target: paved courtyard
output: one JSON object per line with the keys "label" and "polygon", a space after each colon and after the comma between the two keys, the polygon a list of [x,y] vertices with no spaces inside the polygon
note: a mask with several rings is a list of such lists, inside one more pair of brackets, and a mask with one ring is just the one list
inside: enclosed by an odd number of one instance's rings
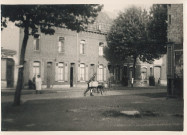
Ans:
{"label": "paved courtyard", "polygon": [[[183,131],[183,101],[180,99],[172,98],[166,99],[166,88],[140,88],[112,89],[107,91],[102,95],[96,93],[91,97],[88,92],[86,97],[83,96],[84,89],[80,89],[72,88],[74,89],[52,90],[43,90],[43,94],[35,94],[35,91],[31,90],[26,90],[22,92],[22,102],[21,106],[16,107],[12,106],[13,96],[14,93],[10,90],[9,92],[2,92],[2,130],[7,131]],[[123,111],[137,111],[140,113],[137,115],[128,115],[121,113]]]}

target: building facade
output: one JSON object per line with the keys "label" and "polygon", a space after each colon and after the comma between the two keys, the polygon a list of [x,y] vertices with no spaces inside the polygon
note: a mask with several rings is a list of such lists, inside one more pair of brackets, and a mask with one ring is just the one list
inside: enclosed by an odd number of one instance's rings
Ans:
{"label": "building facade", "polygon": [[7,28],[4,28],[1,32],[1,87],[2,89],[7,88],[15,88],[17,83],[18,73],[19,58],[20,46],[20,29],[17,27],[16,27],[14,23],[10,22],[9,21]]}
{"label": "building facade", "polygon": [[[94,24],[88,26],[87,30],[78,33],[64,28],[55,28],[55,35],[46,35],[42,33],[38,33],[33,36],[30,36],[29,38],[25,55],[24,76],[24,85],[27,85],[29,80],[32,80],[33,77],[40,74],[43,82],[43,87],[51,88],[66,87],[81,87],[81,86],[85,87],[87,86],[86,82],[92,77],[94,73],[97,73],[96,80],[103,84],[107,83],[109,75],[108,67],[108,63],[104,57],[103,48],[107,45],[105,37],[110,27],[110,23],[111,21],[105,13],[100,13],[96,20]],[[23,32],[22,30],[21,35],[23,39]]]}
{"label": "building facade", "polygon": [[167,36],[168,36],[167,56],[167,66],[168,64],[167,71],[168,91],[168,95],[174,96],[178,95],[182,96],[183,92],[183,4],[172,4],[168,5],[168,32]]}
{"label": "building facade", "polygon": [[165,86],[167,85],[167,81],[166,68],[167,67],[166,62],[166,55],[163,55],[160,59],[156,60],[151,64],[147,63],[148,62],[143,62],[139,61],[136,67],[137,67],[136,70],[136,79],[137,79],[139,84],[136,85],[143,86],[148,86],[149,84],[149,77],[154,77],[155,83],[155,85],[160,85]]}
{"label": "building facade", "polygon": [[[149,86],[149,77],[154,77],[155,86],[156,85],[166,86],[167,84],[167,76],[166,72],[167,64],[166,65],[167,56],[165,55],[163,55],[160,59],[156,60],[151,64],[146,62],[141,62],[138,58],[135,68],[135,77],[133,82],[133,86],[138,87],[145,87]],[[125,86],[131,86],[131,83],[133,71],[133,60],[129,59],[128,58],[127,62],[121,65],[116,65],[114,66],[108,65],[109,73],[109,80],[112,86],[122,85]]]}

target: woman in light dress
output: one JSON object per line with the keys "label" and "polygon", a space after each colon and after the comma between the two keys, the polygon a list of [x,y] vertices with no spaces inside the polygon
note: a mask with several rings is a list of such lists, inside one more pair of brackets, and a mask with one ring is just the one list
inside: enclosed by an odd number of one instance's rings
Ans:
{"label": "woman in light dress", "polygon": [[40,75],[37,75],[35,82],[36,82],[36,94],[39,92],[41,95],[41,91],[42,87],[41,89],[42,83],[42,79],[41,81]]}

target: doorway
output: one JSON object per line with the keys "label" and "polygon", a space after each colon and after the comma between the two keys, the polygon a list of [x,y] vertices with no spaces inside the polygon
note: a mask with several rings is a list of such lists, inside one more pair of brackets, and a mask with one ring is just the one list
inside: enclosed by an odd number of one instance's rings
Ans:
{"label": "doorway", "polygon": [[6,73],[7,83],[7,88],[12,88],[14,85],[14,60],[12,59],[7,59],[7,69]]}
{"label": "doorway", "polygon": [[73,87],[73,83],[74,79],[73,81],[74,75],[74,63],[71,63],[70,72],[70,87]]}
{"label": "doorway", "polygon": [[142,81],[147,80],[147,69],[148,68],[144,67],[142,68],[141,69],[141,79]]}
{"label": "doorway", "polygon": [[50,87],[52,83],[52,62],[47,62],[47,88],[51,88]]}
{"label": "doorway", "polygon": [[155,83],[158,84],[158,80],[160,79],[161,75],[161,67],[157,66],[155,67],[154,68],[154,73]]}

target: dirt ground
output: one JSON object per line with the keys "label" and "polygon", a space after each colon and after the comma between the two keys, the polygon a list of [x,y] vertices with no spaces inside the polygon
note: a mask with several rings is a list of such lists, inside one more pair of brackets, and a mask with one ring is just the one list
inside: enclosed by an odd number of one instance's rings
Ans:
{"label": "dirt ground", "polygon": [[[2,111],[2,131],[183,131],[183,100],[175,98],[166,98],[166,89],[153,89],[142,89],[120,90],[111,90],[106,92],[102,95],[95,93],[92,98],[88,93],[86,97],[83,96],[83,91],[74,89],[75,90],[51,91],[45,91],[41,94],[35,94],[34,91],[26,92],[22,95],[22,102],[21,106],[16,107],[12,105],[13,98],[13,94],[2,94],[2,105],[1,103]],[[141,114],[131,116],[122,114],[121,111],[137,111]]]}

